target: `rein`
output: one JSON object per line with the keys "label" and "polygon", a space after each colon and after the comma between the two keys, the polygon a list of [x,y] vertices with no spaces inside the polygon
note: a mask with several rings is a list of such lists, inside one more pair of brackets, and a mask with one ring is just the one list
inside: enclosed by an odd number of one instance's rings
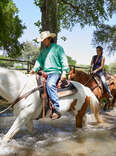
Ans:
{"label": "rein", "polygon": [[13,102],[12,107],[17,103],[24,98],[26,99],[27,97],[36,91],[39,90],[39,89],[42,85],[39,86],[29,91],[21,96],[20,96]]}
{"label": "rein", "polygon": [[[92,74],[88,81],[84,84],[86,86],[91,79],[93,78],[93,74]],[[91,89],[92,91],[96,88],[99,87],[98,83],[96,87],[95,85],[95,87]]]}
{"label": "rein", "polygon": [[0,112],[0,114],[4,113],[5,112],[12,107],[14,107],[14,105],[24,98],[26,99],[27,97],[36,91],[39,90],[39,89],[42,85],[39,86],[29,91],[21,96],[20,96],[8,107],[4,110]]}
{"label": "rein", "polygon": [[[2,111],[0,113],[1,114],[5,112],[12,107],[13,108],[16,103],[17,103],[24,98],[26,99],[27,97],[36,91],[40,89],[40,87],[44,86],[44,90],[45,92],[45,83],[44,81],[43,85],[39,85],[35,88],[29,91],[21,96],[20,95],[22,91],[25,87],[25,86],[27,83],[27,81],[23,88],[20,92],[19,96],[17,98],[12,104]],[[43,103],[43,119],[45,115],[45,110],[44,106],[45,108],[45,103],[46,93],[44,92],[44,95],[43,100],[44,98]],[[39,74],[40,75],[41,75],[45,78],[47,78],[47,76],[44,72],[40,71]]]}
{"label": "rein", "polygon": [[84,84],[86,86],[90,80],[91,80],[93,75],[92,74],[88,81]]}

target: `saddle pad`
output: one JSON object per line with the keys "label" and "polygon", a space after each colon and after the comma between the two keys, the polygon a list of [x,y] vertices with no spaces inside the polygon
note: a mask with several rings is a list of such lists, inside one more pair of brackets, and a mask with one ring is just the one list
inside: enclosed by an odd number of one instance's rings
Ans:
{"label": "saddle pad", "polygon": [[104,72],[104,75],[107,81],[111,79],[112,79],[112,74]]}
{"label": "saddle pad", "polygon": [[[114,82],[112,75],[108,73],[105,73],[104,75],[106,79],[106,81],[108,85],[108,86],[113,84]],[[97,83],[101,89],[102,87],[103,89],[102,82],[99,76],[95,75],[94,74],[94,78]]]}
{"label": "saddle pad", "polygon": [[76,93],[77,92],[77,88],[70,82],[71,83],[67,86],[69,87],[63,88],[59,88],[58,90],[58,94],[59,98],[66,96],[72,95]]}

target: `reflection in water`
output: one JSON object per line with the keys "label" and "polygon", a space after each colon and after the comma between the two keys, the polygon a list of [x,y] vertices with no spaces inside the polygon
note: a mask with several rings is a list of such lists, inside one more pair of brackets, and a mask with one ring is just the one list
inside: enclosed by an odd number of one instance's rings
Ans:
{"label": "reflection in water", "polygon": [[[88,127],[86,127],[82,129],[77,129],[75,128],[74,119],[70,116],[71,117],[64,116],[60,119],[55,121],[48,119],[36,121],[34,121],[35,129],[34,134],[32,135],[24,128],[16,135],[14,139],[13,139],[7,144],[2,144],[2,139],[3,135],[7,132],[13,122],[15,118],[10,116],[8,117],[1,117],[0,120],[0,156],[110,156],[116,156],[116,128],[107,127],[107,125],[104,129],[103,126],[92,125],[88,124]],[[89,114],[88,117],[89,119]]]}

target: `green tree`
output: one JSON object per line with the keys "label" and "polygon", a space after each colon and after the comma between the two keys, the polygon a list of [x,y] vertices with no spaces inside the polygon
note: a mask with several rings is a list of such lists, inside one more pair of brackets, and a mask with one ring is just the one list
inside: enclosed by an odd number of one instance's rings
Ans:
{"label": "green tree", "polygon": [[1,49],[5,49],[7,52],[8,56],[13,57],[20,56],[21,54],[21,50],[23,47],[23,45],[18,41],[19,37],[21,37],[22,34],[25,27],[25,26],[22,25],[21,21],[18,16],[18,14],[17,16],[18,10],[15,5],[12,1],[13,0],[1,0],[0,3],[0,47]]}
{"label": "green tree", "polygon": [[76,64],[76,60],[72,59],[72,57],[68,56],[67,55],[68,60],[68,64],[71,65],[75,66]]}
{"label": "green tree", "polygon": [[104,65],[104,70],[107,72],[109,72],[109,65],[104,64],[106,65]]}
{"label": "green tree", "polygon": [[100,44],[103,45],[104,48],[106,48],[109,54],[110,55],[115,53],[116,51],[116,25],[113,26],[107,25],[102,24],[96,31],[94,31],[92,43],[94,44],[92,45],[96,45]]}
{"label": "green tree", "polygon": [[36,26],[38,26],[40,31],[51,30],[49,31],[56,33],[57,35],[58,31],[58,26],[57,24],[58,20],[57,16],[58,18],[58,13],[57,0],[34,0],[35,4],[40,7],[41,13],[42,13],[41,20],[42,21],[37,21]]}
{"label": "green tree", "polygon": [[[11,59],[10,58],[6,56],[0,55],[0,66],[3,67],[8,67],[6,68],[11,67],[13,67],[14,62],[13,61],[11,62],[12,61],[7,61],[7,59]],[[2,59],[3,59],[3,60],[2,61]],[[5,60],[6,60],[6,61],[5,62]]]}
{"label": "green tree", "polygon": [[111,63],[109,66],[111,72],[115,74],[116,74],[116,63],[114,62],[115,63]]}
{"label": "green tree", "polygon": [[[42,14],[42,20],[37,22],[36,25],[43,30],[48,30],[50,26],[50,31],[55,32],[57,31],[58,32],[63,28],[68,29],[72,29],[75,24],[80,24],[82,28],[87,25],[92,26],[98,27],[106,20],[107,20],[112,17],[112,15],[116,9],[115,4],[116,4],[115,0],[101,0],[97,1],[93,0],[34,0],[35,4],[39,7],[40,7]],[[53,24],[55,22],[58,24]]]}
{"label": "green tree", "polygon": [[23,46],[22,56],[24,60],[30,61],[30,59],[32,63],[34,63],[40,51],[40,48],[36,45],[32,43],[27,41],[27,42],[24,43]]}
{"label": "green tree", "polygon": [[104,22],[109,20],[116,11],[116,0],[67,0],[34,0],[34,2],[40,9],[42,14],[41,19],[42,20],[35,23],[37,27],[38,26],[40,31],[49,30],[56,33],[60,32],[62,28],[69,30],[71,30],[76,24],[80,24],[82,28],[87,25],[92,26],[94,26],[98,29],[94,32],[93,39],[93,45],[99,44],[103,44],[107,48],[110,53],[111,54],[115,52],[116,50],[116,26],[111,27],[107,25],[103,25]]}

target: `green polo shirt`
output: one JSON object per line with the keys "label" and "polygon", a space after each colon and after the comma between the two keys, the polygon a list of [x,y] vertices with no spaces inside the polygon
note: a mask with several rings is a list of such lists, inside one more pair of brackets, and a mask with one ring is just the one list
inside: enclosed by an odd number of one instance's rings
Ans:
{"label": "green polo shirt", "polygon": [[40,70],[41,67],[45,73],[46,72],[47,74],[52,73],[57,73],[61,74],[64,71],[66,71],[67,74],[69,72],[69,68],[67,58],[67,56],[66,56],[62,47],[54,43],[52,43],[49,48],[44,48],[41,50],[39,55],[34,66],[33,70],[36,72]]}

